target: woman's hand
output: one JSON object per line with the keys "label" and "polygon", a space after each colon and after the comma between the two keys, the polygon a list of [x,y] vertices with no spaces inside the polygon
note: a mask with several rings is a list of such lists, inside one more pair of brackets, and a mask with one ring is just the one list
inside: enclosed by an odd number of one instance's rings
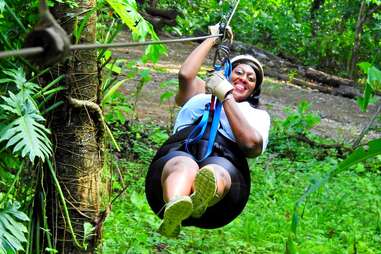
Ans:
{"label": "woman's hand", "polygon": [[227,94],[233,90],[233,86],[232,85],[224,76],[221,72],[214,72],[207,78],[206,83],[206,91],[211,93],[217,97],[220,101],[224,100]]}
{"label": "woman's hand", "polygon": [[221,39],[225,39],[229,40],[230,45],[231,44],[233,43],[234,34],[233,36],[232,28],[230,26],[226,26],[225,31],[221,31],[220,30],[220,26],[219,22],[218,24],[211,26],[208,27],[210,35],[218,35],[221,33],[219,32],[223,32],[224,37]]}

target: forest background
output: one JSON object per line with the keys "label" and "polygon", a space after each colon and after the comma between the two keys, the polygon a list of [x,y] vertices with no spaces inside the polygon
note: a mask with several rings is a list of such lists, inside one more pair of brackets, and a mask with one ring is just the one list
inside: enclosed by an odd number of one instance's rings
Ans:
{"label": "forest background", "polygon": [[[353,139],[337,141],[315,135],[311,129],[319,123],[319,116],[309,112],[309,102],[301,102],[297,108],[288,110],[282,119],[273,118],[269,147],[265,154],[249,162],[252,173],[252,187],[250,201],[243,214],[226,227],[211,231],[189,227],[183,230],[179,239],[165,239],[156,232],[160,221],[149,209],[144,196],[144,176],[155,151],[171,133],[171,124],[159,125],[138,117],[137,110],[138,100],[146,95],[142,91],[156,73],[170,73],[169,69],[157,65],[168,49],[163,46],[148,46],[142,56],[116,54],[110,49],[71,54],[65,61],[48,67],[36,65],[32,58],[13,57],[0,60],[0,253],[96,253],[363,253],[381,253],[381,175],[381,143],[379,138],[365,137],[368,131],[380,133],[380,110],[376,113],[362,133],[354,133]],[[355,81],[356,87],[362,94],[357,100],[359,108],[364,111],[369,107],[381,108],[377,95],[381,90],[381,0],[334,1],[242,0],[231,24],[236,40],[266,50],[299,66],[306,66]],[[58,0],[47,2],[51,11],[68,33],[72,43],[96,42],[110,43],[126,32],[131,40],[159,39],[157,32],[171,36],[190,36],[201,33],[206,34],[208,25],[217,23],[229,7],[229,1],[154,1],[108,0],[88,1]],[[23,47],[25,39],[39,22],[38,1],[0,0],[0,51]],[[172,118],[176,108],[172,106],[177,80],[156,83],[163,91],[158,95],[163,105],[169,104],[168,115]],[[150,8],[174,11],[176,24],[158,26],[149,14]],[[267,79],[266,85],[283,85],[275,80]],[[297,73],[289,71],[290,80]],[[144,19],[152,20],[154,26]]]}

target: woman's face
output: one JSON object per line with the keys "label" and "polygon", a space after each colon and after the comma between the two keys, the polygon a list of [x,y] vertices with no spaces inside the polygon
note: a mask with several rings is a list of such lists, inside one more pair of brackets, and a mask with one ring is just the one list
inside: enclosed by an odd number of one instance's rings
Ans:
{"label": "woman's face", "polygon": [[246,99],[251,95],[255,88],[256,84],[256,76],[255,72],[252,67],[246,64],[239,64],[233,69],[232,74],[232,83],[234,88],[232,93],[236,101],[242,101]]}

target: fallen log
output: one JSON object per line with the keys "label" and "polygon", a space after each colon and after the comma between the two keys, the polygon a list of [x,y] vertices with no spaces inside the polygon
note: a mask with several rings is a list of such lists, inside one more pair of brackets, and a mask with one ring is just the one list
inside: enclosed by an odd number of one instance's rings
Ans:
{"label": "fallen log", "polygon": [[321,71],[316,70],[312,68],[307,68],[305,71],[305,76],[316,81],[330,85],[334,87],[338,87],[342,85],[347,86],[354,86],[356,85],[354,81],[349,79],[342,78],[337,76],[325,73]]}
{"label": "fallen log", "polygon": [[354,98],[361,95],[359,91],[354,87],[348,86],[338,86],[334,87],[325,85],[326,84],[319,83],[315,83],[304,80],[299,78],[289,77],[288,75],[277,72],[277,70],[265,68],[265,76],[267,76],[275,78],[279,80],[285,81],[299,86],[317,90],[320,92],[326,93],[328,94],[337,95],[349,98]]}
{"label": "fallen log", "polygon": [[175,20],[176,18],[180,13],[180,12],[174,9],[160,9],[148,7],[146,7],[145,10],[147,13],[153,16],[156,16],[171,20]]}
{"label": "fallen log", "polygon": [[[321,92],[337,95],[350,98],[354,98],[362,94],[358,91],[358,86],[354,81],[313,69],[295,64],[288,61],[267,51],[245,43],[239,42],[234,42],[231,50],[237,54],[250,54],[257,58],[266,68],[265,71],[265,75],[289,82],[299,86],[306,87],[319,90]],[[292,75],[287,74],[295,72],[295,77],[291,77]]]}
{"label": "fallen log", "polygon": [[170,19],[163,17],[159,16],[155,16],[150,14],[146,12],[141,12],[142,16],[152,24],[156,31],[161,31],[162,29],[165,25],[174,26],[176,25],[176,19]]}

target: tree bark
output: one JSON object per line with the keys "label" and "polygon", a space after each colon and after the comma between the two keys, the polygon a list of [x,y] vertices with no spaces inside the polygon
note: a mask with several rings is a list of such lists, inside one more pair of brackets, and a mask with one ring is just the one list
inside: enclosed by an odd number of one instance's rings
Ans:
{"label": "tree bark", "polygon": [[351,52],[351,56],[348,62],[348,66],[347,69],[350,76],[350,78],[354,78],[354,72],[356,63],[358,60],[358,53],[360,49],[361,45],[361,39],[364,25],[365,25],[375,12],[381,10],[381,4],[375,5],[368,7],[366,1],[362,1],[356,26],[355,33],[354,44]]}
{"label": "tree bark", "polygon": [[316,37],[317,33],[317,32],[319,29],[319,25],[316,19],[316,15],[319,10],[323,5],[325,1],[326,0],[314,0],[311,5],[310,12],[311,28],[312,26],[311,32],[313,37]]}
{"label": "tree bark", "polygon": [[367,5],[365,0],[363,0],[360,7],[359,14],[356,26],[355,33],[354,44],[352,49],[351,56],[348,66],[348,71],[350,78],[353,78],[354,70],[357,59],[357,55],[360,47],[361,41],[361,37],[363,29],[364,24],[366,20],[366,13]]}
{"label": "tree bark", "polygon": [[[82,243],[84,232],[83,226],[85,222],[91,223],[95,228],[99,214],[100,204],[100,193],[101,173],[103,165],[103,124],[99,105],[99,77],[96,50],[84,50],[73,52],[65,63],[56,69],[58,74],[65,74],[64,86],[66,87],[65,94],[61,95],[65,105],[54,112],[51,125],[55,141],[55,161],[56,173],[65,197],[71,220],[77,240]],[[56,197],[55,191],[50,197],[52,198],[48,215],[54,243],[59,253],[94,253],[97,242],[97,235],[91,236],[88,240],[87,250],[79,248],[74,242],[66,220],[63,215],[63,206]],[[64,28],[68,34],[72,34],[75,20],[66,14],[78,14],[81,20],[81,14],[95,7],[97,0],[79,0],[77,8],[71,9],[64,5],[57,5],[54,12],[60,24],[64,22]],[[80,43],[96,43],[96,12],[90,18],[81,35]]]}

